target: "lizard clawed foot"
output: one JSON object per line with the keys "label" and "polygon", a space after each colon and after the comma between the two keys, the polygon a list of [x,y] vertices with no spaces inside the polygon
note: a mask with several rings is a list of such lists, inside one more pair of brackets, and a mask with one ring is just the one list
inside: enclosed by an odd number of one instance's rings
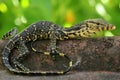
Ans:
{"label": "lizard clawed foot", "polygon": [[14,59],[13,64],[14,62],[15,68],[18,72],[19,71],[29,72],[31,70],[29,69],[23,65],[18,61]]}
{"label": "lizard clawed foot", "polygon": [[55,61],[57,60],[57,55],[58,55],[60,54],[56,51],[58,50],[52,50],[50,53],[51,56],[54,62]]}

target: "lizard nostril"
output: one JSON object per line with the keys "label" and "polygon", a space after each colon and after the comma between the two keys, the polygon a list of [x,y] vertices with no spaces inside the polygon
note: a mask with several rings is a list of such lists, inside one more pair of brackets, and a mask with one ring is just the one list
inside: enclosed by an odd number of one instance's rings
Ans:
{"label": "lizard nostril", "polygon": [[111,29],[112,30],[116,29],[116,26],[112,26]]}

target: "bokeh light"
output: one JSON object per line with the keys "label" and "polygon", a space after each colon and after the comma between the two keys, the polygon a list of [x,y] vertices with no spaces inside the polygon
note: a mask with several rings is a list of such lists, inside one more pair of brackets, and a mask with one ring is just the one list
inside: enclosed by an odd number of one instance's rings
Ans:
{"label": "bokeh light", "polygon": [[4,34],[12,28],[16,26],[19,30],[20,31],[27,27],[29,25],[35,22],[43,20],[51,21],[65,28],[68,28],[75,24],[79,23],[84,20],[89,19],[97,18],[101,18],[110,23],[114,24],[116,26],[116,30],[112,31],[102,32],[98,34],[101,36],[109,36],[120,35],[120,29],[119,25],[120,21],[120,0],[63,0],[65,1],[59,0],[0,0],[0,33],[1,31],[0,38],[1,38],[3,34]]}

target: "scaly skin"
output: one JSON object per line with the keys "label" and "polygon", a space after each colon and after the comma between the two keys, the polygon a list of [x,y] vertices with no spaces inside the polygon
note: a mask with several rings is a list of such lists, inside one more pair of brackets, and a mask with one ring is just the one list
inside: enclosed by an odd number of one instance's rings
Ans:
{"label": "scaly skin", "polygon": [[[61,28],[57,25],[51,22],[47,21],[42,21],[35,23],[31,25],[20,33],[19,34],[15,34],[17,33],[17,29],[15,28],[7,33],[3,37],[3,39],[8,39],[10,38],[9,42],[7,44],[4,49],[3,54],[3,62],[8,69],[9,70],[12,72],[19,73],[28,74],[32,73],[33,74],[39,73],[40,74],[64,74],[68,72],[72,67],[73,66],[72,61],[68,56],[62,53],[58,53],[56,49],[56,40],[74,39],[78,39],[86,37],[89,37],[91,35],[101,31],[108,30],[114,30],[115,28],[115,26],[111,24],[108,24],[104,21],[100,19],[90,19],[92,20],[87,20],[82,22],[82,23],[75,25],[68,29]],[[47,55],[56,56],[56,55],[64,57],[68,59],[69,61],[69,65],[67,70],[63,71],[54,72],[50,71],[32,71],[30,70],[20,63],[20,60],[30,53],[26,46],[25,43],[32,41],[33,42],[37,40],[38,39],[50,39],[51,41],[51,52],[43,52],[44,55]],[[21,52],[13,61],[13,62],[16,67],[15,69],[12,67],[9,61],[9,58],[11,51],[17,45]],[[31,46],[33,51],[38,52],[40,52],[36,50],[36,49]],[[15,35],[11,37],[11,35]]]}

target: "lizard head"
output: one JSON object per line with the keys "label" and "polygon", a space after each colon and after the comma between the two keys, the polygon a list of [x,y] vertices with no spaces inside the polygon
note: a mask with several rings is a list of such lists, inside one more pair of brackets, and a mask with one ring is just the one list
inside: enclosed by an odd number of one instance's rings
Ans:
{"label": "lizard head", "polygon": [[103,20],[101,19],[89,19],[91,20],[86,20],[78,24],[73,26],[69,29],[66,29],[64,33],[66,33],[70,38],[81,37],[87,37],[91,36],[91,35],[101,31],[109,30],[113,30],[117,27],[113,26],[115,25],[109,24]]}
{"label": "lizard head", "polygon": [[110,30],[114,30],[116,28],[113,24],[109,24],[103,20],[101,19],[89,19],[91,20],[86,20],[85,22],[87,26],[90,30],[101,31]]}

